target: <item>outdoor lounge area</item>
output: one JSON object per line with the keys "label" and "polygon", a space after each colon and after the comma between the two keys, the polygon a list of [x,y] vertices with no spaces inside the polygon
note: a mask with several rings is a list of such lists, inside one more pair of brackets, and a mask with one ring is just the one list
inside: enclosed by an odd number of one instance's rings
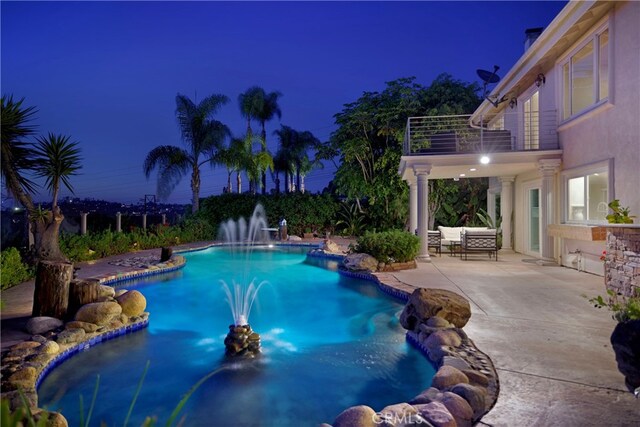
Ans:
{"label": "outdoor lounge area", "polygon": [[484,227],[452,227],[438,226],[438,230],[434,231],[428,230],[429,249],[433,249],[437,255],[441,255],[442,251],[448,252],[452,256],[460,256],[461,259],[467,260],[469,255],[478,254],[486,254],[497,261],[498,257],[498,237],[497,230]]}

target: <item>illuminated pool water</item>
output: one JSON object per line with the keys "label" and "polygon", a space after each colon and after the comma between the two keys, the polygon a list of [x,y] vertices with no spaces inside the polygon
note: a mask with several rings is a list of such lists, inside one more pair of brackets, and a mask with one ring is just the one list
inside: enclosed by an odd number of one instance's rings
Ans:
{"label": "illuminated pool water", "polygon": [[224,247],[186,254],[187,266],[170,279],[160,279],[135,286],[147,297],[147,309],[151,314],[148,328],[101,344],[69,359],[50,373],[39,388],[39,404],[52,410],[61,410],[72,426],[80,423],[79,395],[83,396],[86,413],[99,374],[99,391],[90,424],[122,425],[147,360],[150,366],[129,424],[138,427],[146,416],[156,416],[160,425],[164,424],[183,395],[204,376],[221,367],[221,371],[203,383],[191,397],[181,413],[185,426],[310,426],[331,421],[348,406],[366,404],[378,410],[389,404],[406,401],[430,385],[434,370],[425,357],[407,343],[398,320],[402,305],[379,291],[371,282],[343,277],[335,272],[335,261],[308,260],[302,249],[266,249],[253,252],[251,278],[270,281],[261,290],[249,320],[253,328],[262,337],[262,355],[257,359],[231,363],[224,358],[224,340],[231,318],[220,280],[242,279],[237,262]]}

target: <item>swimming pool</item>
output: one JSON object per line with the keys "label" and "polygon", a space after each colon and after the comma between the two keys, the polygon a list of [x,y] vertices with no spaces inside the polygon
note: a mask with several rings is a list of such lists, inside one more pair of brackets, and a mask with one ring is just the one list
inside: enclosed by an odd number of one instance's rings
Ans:
{"label": "swimming pool", "polygon": [[79,425],[79,396],[83,395],[84,407],[88,407],[99,374],[99,391],[91,423],[122,424],[147,361],[150,365],[129,425],[140,425],[146,416],[155,416],[163,424],[183,395],[199,380],[216,369],[223,368],[199,387],[181,413],[187,426],[231,425],[298,426],[331,422],[344,408],[364,403],[378,410],[390,404],[407,400],[429,386],[435,370],[422,354],[406,342],[404,332],[397,320],[403,305],[383,294],[371,282],[342,276],[335,271],[335,261],[307,259],[306,250],[278,247],[255,250],[251,256],[250,279],[269,280],[261,290],[249,320],[262,339],[262,355],[252,360],[227,360],[224,355],[224,339],[232,319],[221,281],[243,280],[244,273],[236,258],[223,246],[186,254],[187,266],[169,280],[159,279],[135,286],[147,297],[147,309],[151,314],[148,328],[101,344],[66,361],[48,375],[39,387],[40,405],[52,410],[61,410],[71,425]]}

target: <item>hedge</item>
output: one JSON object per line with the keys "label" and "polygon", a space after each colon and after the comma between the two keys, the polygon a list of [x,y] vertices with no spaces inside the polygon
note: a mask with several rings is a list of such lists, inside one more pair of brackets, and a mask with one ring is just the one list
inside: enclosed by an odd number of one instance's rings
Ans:
{"label": "hedge", "polygon": [[366,253],[374,257],[380,262],[388,263],[391,262],[407,262],[412,260],[418,255],[420,242],[419,238],[413,234],[403,231],[393,230],[382,232],[368,232],[358,238],[354,250],[355,252]]}
{"label": "hedge", "polygon": [[3,290],[28,280],[33,277],[33,272],[27,265],[23,263],[19,251],[15,248],[11,247],[0,252],[0,288]]}

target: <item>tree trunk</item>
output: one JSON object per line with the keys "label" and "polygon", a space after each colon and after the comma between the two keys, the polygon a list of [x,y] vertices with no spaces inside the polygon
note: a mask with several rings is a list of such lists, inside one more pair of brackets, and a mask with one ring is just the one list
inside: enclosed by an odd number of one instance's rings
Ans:
{"label": "tree trunk", "polygon": [[75,315],[75,314],[81,306],[97,301],[100,296],[100,283],[96,280],[71,280],[69,291],[68,316],[70,318]]}
{"label": "tree trunk", "polygon": [[232,193],[232,184],[231,180],[232,172],[228,172],[227,189],[227,193]]}
{"label": "tree trunk", "polygon": [[200,182],[199,169],[195,166],[192,173],[191,186],[193,196],[192,205],[192,213],[196,213],[199,209],[199,200]]}
{"label": "tree trunk", "polygon": [[57,206],[54,211],[50,213],[42,220],[36,222],[35,244],[36,250],[36,257],[38,261],[42,260],[64,262],[70,262],[60,249],[59,242],[59,229],[61,224],[65,217]]}
{"label": "tree trunk", "polygon": [[165,262],[169,260],[172,257],[173,251],[171,247],[162,247],[161,249],[160,262]]}
{"label": "tree trunk", "polygon": [[303,193],[305,193],[305,186],[304,179],[305,179],[304,175],[301,175],[300,187],[300,191]]}
{"label": "tree trunk", "polygon": [[237,193],[240,194],[241,194],[242,190],[241,189],[241,178],[240,171],[237,171],[237,177],[236,175],[237,185]]}
{"label": "tree trunk", "polygon": [[73,273],[73,264],[64,262],[46,261],[39,261],[37,268],[32,316],[48,316],[60,319],[64,319],[67,315],[69,300],[69,288]]}
{"label": "tree trunk", "polygon": [[[262,138],[262,152],[266,152],[266,133],[265,124],[266,123],[262,122],[262,130],[261,134]],[[266,168],[262,173],[261,177],[262,189],[262,194],[265,195],[266,193]]]}
{"label": "tree trunk", "polygon": [[296,191],[299,192],[301,187],[300,186],[301,182],[300,181],[300,169],[298,168],[296,172]]}

